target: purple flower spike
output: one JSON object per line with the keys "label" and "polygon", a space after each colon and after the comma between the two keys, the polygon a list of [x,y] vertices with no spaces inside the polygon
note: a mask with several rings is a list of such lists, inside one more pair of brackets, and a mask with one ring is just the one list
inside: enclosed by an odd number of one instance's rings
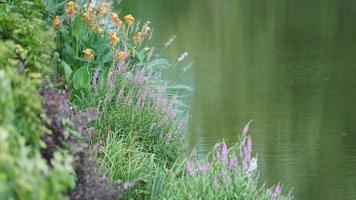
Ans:
{"label": "purple flower spike", "polygon": [[245,126],[242,133],[242,136],[246,136],[249,130],[250,123],[254,120],[250,120]]}
{"label": "purple flower spike", "polygon": [[236,171],[237,166],[238,162],[238,159],[236,155],[234,155],[230,158],[229,167],[231,171]]}
{"label": "purple flower spike", "polygon": [[247,144],[247,149],[250,151],[252,151],[252,140],[249,138],[248,137]]}
{"label": "purple flower spike", "polygon": [[100,68],[98,67],[95,71],[95,72],[92,78],[92,87],[95,88],[96,86],[97,80],[100,74]]}
{"label": "purple flower spike", "polygon": [[222,144],[221,153],[221,157],[227,157],[228,153],[228,149],[226,143],[223,142]]}
{"label": "purple flower spike", "polygon": [[195,176],[196,175],[194,167],[192,162],[188,161],[186,165],[186,169],[188,173],[192,176]]}
{"label": "purple flower spike", "polygon": [[274,189],[272,193],[272,195],[271,195],[273,200],[277,199],[277,198],[281,192],[281,189],[280,184],[277,184]]}
{"label": "purple flower spike", "polygon": [[220,176],[224,184],[227,185],[228,184],[228,180],[225,170],[223,170],[220,172]]}
{"label": "purple flower spike", "polygon": [[221,162],[225,167],[228,163],[228,149],[226,143],[223,142],[222,145],[220,154]]}
{"label": "purple flower spike", "polygon": [[247,172],[249,168],[248,162],[245,158],[243,161],[243,171],[246,172]]}

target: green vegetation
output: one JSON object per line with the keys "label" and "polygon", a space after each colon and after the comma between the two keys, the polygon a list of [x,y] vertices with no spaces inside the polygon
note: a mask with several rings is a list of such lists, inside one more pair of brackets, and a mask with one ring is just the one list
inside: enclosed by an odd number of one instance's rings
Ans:
{"label": "green vegetation", "polygon": [[[152,30],[148,22],[140,26],[132,15],[125,15],[123,22],[116,13],[112,12],[110,3],[91,4],[85,1],[75,2],[48,0],[44,3],[39,1],[8,1],[0,6],[1,37],[0,48],[2,52],[0,74],[0,166],[0,196],[6,199],[65,199],[67,193],[71,199],[153,199],[283,199],[279,185],[271,190],[258,186],[256,169],[258,160],[252,157],[252,143],[247,135],[248,124],[244,131],[241,142],[228,150],[225,143],[219,143],[203,162],[198,160],[194,154],[185,160],[185,139],[186,107],[183,100],[187,90],[191,90],[188,86],[171,84],[161,79],[161,71],[172,66],[168,61],[160,57],[160,53],[155,53],[154,48],[145,46],[145,41],[151,37]],[[99,177],[105,174],[109,180]]]}
{"label": "green vegetation", "polygon": [[49,132],[45,125],[44,111],[42,105],[42,98],[37,91],[43,70],[51,63],[49,52],[54,47],[50,40],[45,41],[41,38],[49,37],[47,31],[44,20],[43,22],[41,12],[44,8],[43,1],[9,1],[6,3],[0,2],[0,49],[1,53],[0,58],[0,175],[0,199],[66,199],[65,192],[69,186],[74,186],[74,181],[73,170],[70,157],[61,151],[55,153],[50,166],[40,154],[40,147],[44,147],[44,143],[41,139],[42,135]]}

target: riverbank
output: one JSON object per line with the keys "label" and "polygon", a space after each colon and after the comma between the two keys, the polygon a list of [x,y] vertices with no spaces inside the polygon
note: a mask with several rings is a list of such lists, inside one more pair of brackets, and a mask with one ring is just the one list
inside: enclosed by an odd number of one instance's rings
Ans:
{"label": "riverbank", "polygon": [[187,158],[185,130],[187,118],[186,109],[183,99],[189,86],[175,85],[162,79],[161,71],[173,65],[152,47],[147,47],[145,43],[152,35],[152,28],[149,22],[142,24],[130,14],[113,12],[111,3],[100,1],[73,1],[63,2],[54,0],[38,1],[12,1],[1,5],[1,47],[3,54],[1,60],[3,66],[0,71],[2,91],[7,91],[0,94],[1,174],[0,185],[4,186],[0,192],[0,196],[10,199],[116,199],[120,198],[129,199],[287,199],[291,197],[281,195],[281,188],[279,184],[270,189],[258,185],[257,159],[252,154],[252,141],[248,135],[249,123],[245,128],[238,143],[229,149],[224,142],[218,143],[204,160],[199,160],[194,152]]}

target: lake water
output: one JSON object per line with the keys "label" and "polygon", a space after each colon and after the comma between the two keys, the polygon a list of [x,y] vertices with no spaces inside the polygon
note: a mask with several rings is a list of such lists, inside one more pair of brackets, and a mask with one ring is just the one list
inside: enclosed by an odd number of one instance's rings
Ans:
{"label": "lake water", "polygon": [[[262,180],[266,180],[268,186],[280,181],[288,188],[293,187],[295,199],[356,199],[356,6],[356,1],[345,0],[186,0],[126,0],[119,7],[123,14],[131,13],[139,18],[152,21],[155,31],[151,44],[161,47],[170,36],[177,35],[176,41],[166,50],[164,55],[175,60],[182,52],[189,51],[189,58],[183,66],[194,60],[194,64],[182,81],[196,88],[191,100],[189,128],[190,145],[196,147],[200,154],[206,153],[218,140],[225,139],[230,145],[236,141],[244,125],[253,118],[251,133],[254,143],[254,152],[258,154],[258,162]],[[167,76],[174,81],[181,68],[177,68]]]}

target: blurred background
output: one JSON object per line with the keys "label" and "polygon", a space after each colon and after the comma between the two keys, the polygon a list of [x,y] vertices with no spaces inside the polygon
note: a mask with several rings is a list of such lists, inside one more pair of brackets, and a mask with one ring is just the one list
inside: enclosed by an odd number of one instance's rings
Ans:
{"label": "blurred background", "polygon": [[190,70],[179,81],[196,88],[190,99],[191,104],[189,126],[190,148],[196,147],[200,155],[204,155],[217,141],[224,139],[231,145],[236,142],[244,125],[253,118],[250,133],[254,142],[254,152],[258,154],[258,162],[262,179],[268,185],[281,181],[287,190],[292,188],[296,199],[356,199],[356,105],[356,18],[356,1],[346,0],[175,0],[124,0],[120,5],[116,5],[116,10],[121,12],[121,16],[130,13],[143,22],[150,20],[155,30],[150,44],[161,48],[170,37],[177,36],[175,41],[163,54],[174,61],[185,51],[189,52],[188,59],[166,74],[169,80],[176,81],[185,67],[194,62]]}

